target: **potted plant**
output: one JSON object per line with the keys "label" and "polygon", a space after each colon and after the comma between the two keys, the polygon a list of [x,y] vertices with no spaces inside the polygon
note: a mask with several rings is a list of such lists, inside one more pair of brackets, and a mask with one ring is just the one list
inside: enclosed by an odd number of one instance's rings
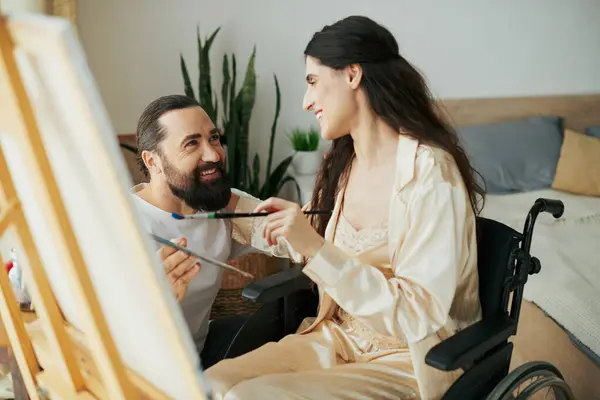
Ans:
{"label": "potted plant", "polygon": [[[221,127],[223,131],[222,143],[226,148],[227,157],[226,170],[234,187],[261,199],[277,196],[284,185],[289,182],[294,184],[300,198],[300,189],[294,178],[287,173],[294,156],[287,157],[277,164],[273,163],[274,142],[281,105],[281,99],[279,83],[275,74],[274,79],[276,94],[275,112],[270,134],[270,139],[266,169],[264,179],[261,184],[260,156],[256,154],[251,158],[249,151],[249,125],[255,101],[256,87],[255,59],[256,55],[255,46],[246,65],[246,69],[238,90],[236,58],[233,53],[230,57],[224,53],[222,60],[222,83],[219,97],[213,88],[209,52],[220,28],[218,28],[202,42],[199,29],[197,34],[198,62],[198,76],[197,93],[194,89],[184,58],[180,54],[180,64],[185,94],[197,100],[217,126]],[[242,314],[252,314],[260,305],[241,300],[241,292],[249,280],[225,270],[221,288],[214,303],[211,314],[211,318],[220,318]],[[251,253],[228,262],[242,270],[252,273],[257,280],[279,271],[279,260],[262,253]]]}
{"label": "potted plant", "polygon": [[290,143],[295,153],[292,162],[294,169],[298,175],[310,175],[315,174],[318,170],[322,160],[318,151],[320,140],[320,133],[312,127],[307,130],[299,129],[294,129],[289,136]]}
{"label": "potted plant", "polygon": [[249,130],[250,120],[255,103],[256,83],[255,63],[256,49],[255,46],[247,63],[243,80],[238,92],[236,85],[236,58],[233,53],[230,58],[224,53],[222,64],[223,79],[220,100],[213,89],[209,51],[220,29],[218,28],[202,42],[198,29],[197,37],[198,51],[198,91],[196,96],[184,58],[180,54],[180,66],[182,74],[185,94],[198,100],[214,123],[223,129],[223,143],[226,147],[227,157],[226,169],[234,187],[262,199],[278,195],[283,186],[289,182],[295,185],[297,192],[301,193],[297,183],[287,172],[294,155],[285,158],[273,168],[273,154],[274,142],[281,105],[280,86],[275,74],[274,78],[276,97],[275,113],[271,130],[266,172],[263,183],[260,182],[260,156],[256,153],[250,163],[249,144]]}

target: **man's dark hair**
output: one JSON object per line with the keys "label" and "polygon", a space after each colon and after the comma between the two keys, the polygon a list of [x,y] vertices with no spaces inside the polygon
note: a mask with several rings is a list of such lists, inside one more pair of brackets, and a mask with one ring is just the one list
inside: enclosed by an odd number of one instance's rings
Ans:
{"label": "man's dark hair", "polygon": [[160,154],[159,144],[163,141],[166,135],[166,131],[163,126],[159,123],[159,118],[166,113],[173,110],[178,110],[193,107],[200,107],[200,104],[194,99],[184,95],[165,95],[151,102],[145,109],[139,118],[136,130],[137,152],[137,159],[140,170],[144,174],[146,178],[149,178],[149,172],[141,156],[143,151],[152,151]]}

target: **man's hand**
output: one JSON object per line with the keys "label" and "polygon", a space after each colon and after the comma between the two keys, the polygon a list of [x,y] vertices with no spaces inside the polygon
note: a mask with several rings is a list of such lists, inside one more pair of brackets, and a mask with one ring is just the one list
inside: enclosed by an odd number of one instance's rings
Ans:
{"label": "man's hand", "polygon": [[[189,282],[196,276],[200,269],[200,264],[196,262],[195,258],[172,247],[168,246],[163,246],[158,250],[158,254],[163,265],[172,289],[179,302],[185,296]],[[187,246],[187,241],[184,237],[173,241],[173,242],[183,247]]]}

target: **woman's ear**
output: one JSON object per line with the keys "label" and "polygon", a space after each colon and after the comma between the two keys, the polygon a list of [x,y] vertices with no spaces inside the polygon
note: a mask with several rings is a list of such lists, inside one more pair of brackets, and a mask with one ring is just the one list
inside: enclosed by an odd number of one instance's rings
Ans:
{"label": "woman's ear", "polygon": [[351,64],[351,65],[347,67],[347,71],[348,81],[349,84],[352,89],[357,89],[360,85],[362,78],[362,67],[358,64]]}

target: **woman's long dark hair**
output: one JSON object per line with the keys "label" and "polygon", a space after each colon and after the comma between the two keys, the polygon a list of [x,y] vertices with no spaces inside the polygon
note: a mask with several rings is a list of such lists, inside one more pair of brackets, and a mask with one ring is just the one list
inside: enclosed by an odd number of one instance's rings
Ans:
{"label": "woman's long dark hair", "polygon": [[[485,190],[477,181],[476,174],[459,142],[457,134],[441,115],[423,77],[411,64],[400,55],[398,45],[394,37],[386,28],[363,16],[351,16],[325,27],[314,35],[306,47],[304,54],[316,59],[323,65],[336,70],[340,70],[352,64],[359,64],[363,70],[361,85],[366,92],[370,105],[375,113],[394,129],[404,131],[420,141],[443,149],[453,156],[468,191],[471,205],[477,215],[481,209],[477,197],[484,199]],[[353,139],[349,134],[334,140],[328,153],[319,170],[310,206],[312,209],[329,210],[333,209],[341,178],[346,180],[354,154]],[[330,216],[317,215],[310,218],[314,228],[323,236]]]}

